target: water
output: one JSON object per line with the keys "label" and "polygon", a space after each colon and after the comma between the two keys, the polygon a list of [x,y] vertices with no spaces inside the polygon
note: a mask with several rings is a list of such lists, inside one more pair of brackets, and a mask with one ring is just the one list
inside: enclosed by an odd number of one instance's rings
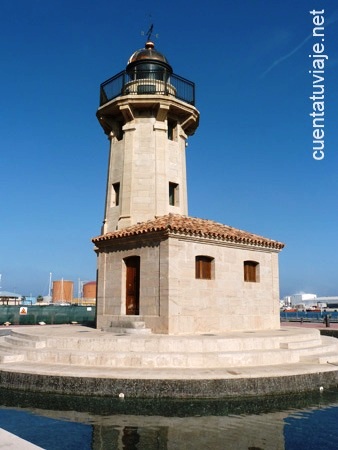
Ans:
{"label": "water", "polygon": [[108,449],[129,450],[224,450],[338,450],[338,391],[327,391],[288,396],[230,400],[156,400],[96,398],[61,396],[0,390],[0,427],[48,450],[104,450]]}

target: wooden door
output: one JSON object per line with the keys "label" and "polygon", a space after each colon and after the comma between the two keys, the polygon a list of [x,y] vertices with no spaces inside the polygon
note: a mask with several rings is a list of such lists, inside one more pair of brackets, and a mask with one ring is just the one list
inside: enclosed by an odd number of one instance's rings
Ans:
{"label": "wooden door", "polygon": [[140,258],[136,256],[134,257],[130,257],[125,259],[126,269],[126,315],[139,315],[139,297],[140,275]]}

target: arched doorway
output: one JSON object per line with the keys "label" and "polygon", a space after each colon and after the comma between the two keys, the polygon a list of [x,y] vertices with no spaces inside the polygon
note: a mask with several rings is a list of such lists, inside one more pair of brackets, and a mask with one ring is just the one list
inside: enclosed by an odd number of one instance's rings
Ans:
{"label": "arched doorway", "polygon": [[126,258],[124,261],[126,266],[126,315],[139,315],[139,298],[140,276],[140,257],[136,256]]}

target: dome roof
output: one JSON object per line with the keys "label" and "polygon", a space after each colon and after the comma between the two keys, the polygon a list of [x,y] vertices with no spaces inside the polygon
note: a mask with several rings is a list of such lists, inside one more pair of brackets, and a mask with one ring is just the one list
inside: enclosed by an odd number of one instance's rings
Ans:
{"label": "dome roof", "polygon": [[161,53],[154,49],[154,42],[149,41],[145,44],[145,48],[135,51],[128,60],[127,67],[131,65],[132,66],[144,63],[150,62],[164,66],[168,67],[172,72],[172,69],[166,57]]}

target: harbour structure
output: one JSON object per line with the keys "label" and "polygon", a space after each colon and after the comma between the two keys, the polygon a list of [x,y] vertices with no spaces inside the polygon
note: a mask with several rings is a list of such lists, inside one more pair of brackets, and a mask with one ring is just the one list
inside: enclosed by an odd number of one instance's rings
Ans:
{"label": "harbour structure", "polygon": [[155,50],[151,42],[133,54],[126,69],[101,85],[101,104],[97,114],[103,128],[110,139],[110,150],[105,215],[101,235],[93,239],[98,260],[96,329],[74,325],[10,328],[0,338],[0,387],[66,394],[129,397],[221,398],[291,393],[337,387],[338,341],[334,338],[321,335],[318,329],[280,327],[278,293],[278,253],[283,247],[282,243],[211,221],[188,216],[185,165],[185,140],[197,129],[199,114],[194,104],[194,84],[174,75],[165,57]]}
{"label": "harbour structure", "polygon": [[166,57],[155,49],[154,42],[148,41],[144,48],[132,53],[125,69],[102,84],[100,89],[100,106],[97,112],[98,120],[110,142],[105,211],[101,235],[93,239],[98,260],[97,291],[97,327],[107,329],[119,327],[143,327],[155,333],[174,334],[187,334],[230,331],[275,329],[279,327],[279,291],[278,254],[284,245],[280,242],[209,220],[188,216],[188,201],[186,165],[187,139],[197,130],[200,115],[195,105],[195,84],[175,74]]}
{"label": "harbour structure", "polygon": [[317,300],[317,303],[326,304],[328,308],[338,308],[338,296],[318,296],[316,300]]}
{"label": "harbour structure", "polygon": [[52,296],[52,301],[53,303],[62,302],[72,302],[73,298],[73,291],[74,285],[73,281],[61,279],[62,280],[57,280],[53,281]]}
{"label": "harbour structure", "polygon": [[90,281],[83,284],[83,298],[86,299],[95,299],[96,297],[96,281]]}
{"label": "harbour structure", "polygon": [[301,294],[294,294],[289,296],[285,296],[282,300],[282,307],[296,307],[301,306],[305,309],[311,307],[319,307],[332,309],[333,308],[338,308],[338,296],[318,296],[315,294],[299,293]]}
{"label": "harbour structure", "polygon": [[0,301],[2,305],[15,305],[20,304],[22,297],[22,295],[17,293],[3,290],[4,291],[0,291]]}
{"label": "harbour structure", "polygon": [[89,281],[83,283],[82,291],[81,304],[84,305],[96,305],[96,281]]}

